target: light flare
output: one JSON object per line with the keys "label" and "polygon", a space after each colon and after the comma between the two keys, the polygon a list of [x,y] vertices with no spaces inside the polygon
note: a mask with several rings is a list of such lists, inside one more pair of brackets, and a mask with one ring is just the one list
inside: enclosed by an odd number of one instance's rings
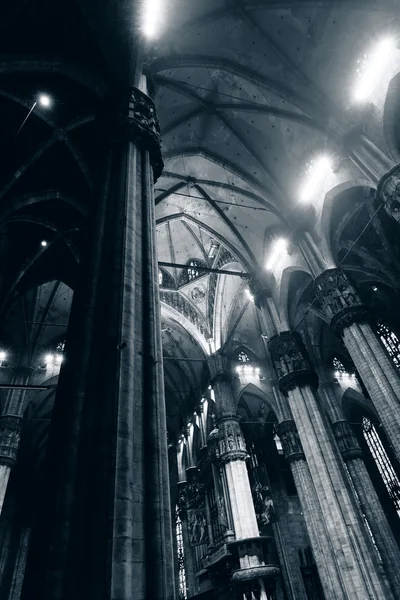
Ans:
{"label": "light flare", "polygon": [[353,101],[358,102],[364,102],[368,101],[384,75],[396,49],[396,39],[389,37],[381,40],[377,43],[370,54],[366,54],[358,61],[357,78],[353,93]]}
{"label": "light flare", "polygon": [[280,259],[287,254],[287,249],[288,243],[286,239],[282,238],[278,238],[274,243],[271,252],[270,256],[266,264],[266,268],[271,271],[277,264]]}
{"label": "light flare", "polygon": [[163,0],[145,0],[144,6],[143,19],[143,25],[142,29],[145,36],[149,38],[154,38],[159,30],[162,13],[163,4]]}
{"label": "light flare", "polygon": [[300,194],[300,202],[308,202],[313,198],[323,183],[325,179],[332,170],[332,160],[327,156],[322,156],[311,162],[306,172],[306,180]]}

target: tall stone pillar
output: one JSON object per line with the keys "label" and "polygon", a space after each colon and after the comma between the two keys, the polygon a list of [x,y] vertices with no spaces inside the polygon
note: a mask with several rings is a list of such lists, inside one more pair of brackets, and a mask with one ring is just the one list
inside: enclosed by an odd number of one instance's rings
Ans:
{"label": "tall stone pillar", "polygon": [[15,466],[19,445],[22,427],[22,418],[16,416],[6,415],[0,417],[0,514],[2,510],[7,489],[9,479],[12,468]]}
{"label": "tall stone pillar", "polygon": [[98,123],[99,180],[90,231],[85,232],[86,251],[81,261],[81,279],[74,295],[65,349],[66,358],[61,369],[49,438],[47,483],[41,522],[32,536],[32,549],[23,591],[23,599],[64,600],[175,600],[175,588],[163,372],[156,250],[153,184],[162,171],[159,130],[153,101],[133,86],[105,106]]}
{"label": "tall stone pillar", "polygon": [[[287,455],[291,447],[296,461],[292,460],[292,470],[302,505],[322,584],[327,598],[391,598],[391,593],[381,580],[376,554],[349,488],[349,484],[338,458],[337,452],[316,396],[318,378],[312,367],[299,334],[284,331],[276,311],[270,309],[273,304],[268,283],[262,276],[252,280],[252,289],[256,304],[262,310],[267,326],[268,346],[281,394],[286,397],[294,423],[287,417],[287,440],[282,442]],[[285,430],[281,424],[278,434],[284,438]],[[296,428],[301,446],[296,441]],[[301,459],[303,451],[307,464]],[[329,566],[326,571],[324,563]]]}
{"label": "tall stone pillar", "polygon": [[279,573],[279,569],[269,558],[264,556],[263,547],[263,540],[260,536],[257,521],[246,463],[247,455],[244,438],[240,426],[233,397],[232,384],[232,376],[229,372],[227,363],[222,355],[217,354],[212,357],[211,366],[213,377],[211,382],[215,396],[218,436],[218,444],[217,457],[223,467],[234,529],[240,565],[240,569],[234,572],[232,579],[236,586],[239,597],[251,600],[269,600],[274,590],[276,577]]}
{"label": "tall stone pillar", "polygon": [[338,460],[333,441],[328,432],[315,392],[317,381],[316,373],[312,370],[304,347],[298,334],[287,331],[276,335],[269,339],[268,345],[273,363],[277,372],[280,390],[287,397],[309,468],[327,530],[327,534],[332,546],[335,560],[341,581],[340,588],[335,590],[337,596],[350,599],[379,598],[391,598],[390,592],[386,587],[379,572],[377,557],[360,516],[357,511],[342,469]]}
{"label": "tall stone pillar", "polygon": [[369,394],[396,455],[400,460],[400,379],[393,363],[380,343],[368,322],[368,313],[346,275],[342,269],[336,268],[325,271],[315,279],[314,287],[316,295],[334,331],[341,337]]}
{"label": "tall stone pillar", "polygon": [[[24,411],[26,407],[25,400],[26,390],[16,388],[9,390],[0,419],[0,515],[1,513],[11,471],[15,465],[17,457],[21,436],[23,417]],[[20,367],[14,367],[12,381],[14,385],[26,385],[29,381],[32,372],[31,368],[18,366]]]}
{"label": "tall stone pillar", "polygon": [[363,512],[366,518],[383,563],[384,568],[395,598],[400,597],[400,551],[366,467],[358,441],[345,417],[335,392],[335,383],[325,380],[319,387],[319,394],[325,405],[340,452],[346,465]]}
{"label": "tall stone pillar", "polygon": [[309,468],[305,458],[296,425],[290,417],[279,423],[276,428],[277,433],[281,441],[285,458],[288,460],[296,487],[313,552],[326,600],[340,598],[342,584],[336,563],[331,542],[329,538],[316,492]]}

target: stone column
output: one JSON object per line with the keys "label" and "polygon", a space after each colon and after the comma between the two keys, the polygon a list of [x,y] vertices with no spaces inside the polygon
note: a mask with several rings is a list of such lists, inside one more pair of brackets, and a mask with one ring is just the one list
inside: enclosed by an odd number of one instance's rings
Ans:
{"label": "stone column", "polygon": [[280,390],[286,396],[297,427],[299,436],[309,468],[333,551],[335,561],[341,581],[340,589],[336,589],[337,596],[350,599],[379,598],[392,598],[379,573],[376,555],[361,518],[357,511],[337,455],[333,441],[328,432],[315,392],[318,377],[311,367],[306,351],[298,334],[286,331],[269,338],[268,345],[272,360],[277,372]]}
{"label": "stone column", "polygon": [[344,461],[346,465],[363,512],[367,521],[383,563],[385,570],[395,598],[400,597],[400,552],[397,544],[364,462],[362,451],[355,435],[345,417],[335,392],[335,383],[325,380],[319,387],[319,394],[324,402],[332,427],[335,438]]}
{"label": "stone column", "polygon": [[[23,421],[22,419],[24,411],[26,407],[25,400],[26,390],[20,389],[10,389],[7,396],[0,419],[0,515],[1,513],[11,471],[16,462],[19,447]],[[23,385],[28,383],[32,372],[32,368],[22,367],[16,367],[13,371],[12,383],[16,385]]]}
{"label": "stone column", "polygon": [[31,531],[29,528],[21,528],[18,550],[15,557],[15,563],[11,582],[9,595],[7,600],[20,600],[25,570],[28,551]]}
{"label": "stone column", "polygon": [[326,600],[341,598],[342,582],[337,567],[331,542],[329,538],[316,492],[309,468],[306,461],[296,426],[292,419],[288,418],[277,425],[276,430],[282,444],[284,455],[290,464],[291,470],[302,509],[307,531],[311,544],[320,579],[325,593]]}
{"label": "stone column", "polygon": [[66,358],[61,369],[49,438],[46,502],[41,522],[32,538],[32,557],[41,556],[37,569],[28,568],[23,591],[23,599],[80,600],[175,600],[175,587],[163,372],[156,250],[153,184],[162,171],[159,130],[153,101],[133,86],[103,106],[97,125],[97,145],[99,178],[90,229],[84,236],[85,249],[80,266],[81,278],[74,295],[65,349]]}
{"label": "stone column", "polygon": [[341,336],[376,409],[396,456],[400,459],[400,379],[392,361],[385,351],[368,322],[368,313],[343,270],[336,268],[325,271],[315,279],[314,287],[316,295],[334,331]]}
{"label": "stone column", "polygon": [[382,202],[387,213],[398,223],[400,223],[400,164],[395,166],[382,176],[379,182],[377,190],[377,199]]}
{"label": "stone column", "polygon": [[17,456],[22,427],[22,417],[8,415],[0,417],[0,514],[3,507],[5,497],[8,483],[11,471],[15,464]]}
{"label": "stone column", "polygon": [[236,586],[239,596],[251,600],[269,600],[280,568],[264,555],[262,544],[263,540],[260,536],[257,521],[246,463],[247,456],[244,437],[240,427],[232,392],[232,379],[227,362],[221,354],[217,354],[212,358],[211,365],[213,377],[211,382],[215,395],[218,437],[217,457],[223,467],[226,480],[227,489],[240,565],[240,569],[234,572],[232,579]]}

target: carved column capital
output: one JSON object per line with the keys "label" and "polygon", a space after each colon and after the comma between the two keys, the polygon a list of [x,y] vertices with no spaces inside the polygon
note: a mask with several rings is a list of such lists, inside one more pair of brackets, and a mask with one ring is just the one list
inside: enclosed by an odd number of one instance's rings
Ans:
{"label": "carved column capital", "polygon": [[339,447],[340,452],[345,460],[349,460],[362,457],[362,452],[357,439],[353,432],[349,423],[345,420],[341,420],[332,424],[332,428]]}
{"label": "carved column capital", "polygon": [[112,107],[108,106],[106,110],[108,114],[105,115],[106,119],[108,133],[112,142],[118,142],[125,139],[129,139],[148,151],[155,181],[160,177],[164,165],[161,152],[161,143],[160,128],[154,103],[151,98],[137,88],[132,86],[118,100]]}
{"label": "carved column capital", "polygon": [[220,381],[232,381],[232,376],[230,368],[230,362],[227,356],[220,351],[218,351],[211,355],[207,359],[207,363],[210,371],[211,377],[210,383],[211,385],[215,382]]}
{"label": "carved column capital", "polygon": [[339,268],[333,268],[325,271],[315,279],[314,288],[316,296],[320,302],[322,308],[330,321],[330,325],[336,333],[341,334],[345,328],[357,322],[363,322],[367,320],[367,310],[361,301],[355,289],[350,282],[347,276],[343,270]]}
{"label": "carved column capital", "polygon": [[236,460],[245,460],[248,456],[246,449],[245,441],[237,417],[227,417],[220,420],[218,424],[219,439],[218,450],[219,459],[224,463]]}
{"label": "carved column capital", "polygon": [[273,283],[273,278],[271,274],[262,272],[256,274],[250,279],[249,284],[249,288],[252,295],[255,303],[258,308],[260,308],[264,302],[267,297],[271,296],[271,291]]}
{"label": "carved column capital", "polygon": [[8,466],[11,468],[15,465],[18,451],[22,427],[22,418],[17,416],[2,416],[0,419],[0,464]]}
{"label": "carved column capital", "polygon": [[288,461],[305,460],[305,457],[295,422],[292,420],[285,420],[275,426],[276,432],[280,439],[285,457]]}
{"label": "carved column capital", "polygon": [[380,180],[377,189],[377,197],[384,205],[386,212],[400,224],[400,163],[387,172]]}
{"label": "carved column capital", "polygon": [[312,368],[307,352],[300,335],[296,332],[285,331],[272,337],[268,342],[268,346],[273,364],[278,377],[278,382],[279,388],[284,394],[298,386],[303,385],[311,385],[315,388],[318,384],[318,377],[316,373]]}

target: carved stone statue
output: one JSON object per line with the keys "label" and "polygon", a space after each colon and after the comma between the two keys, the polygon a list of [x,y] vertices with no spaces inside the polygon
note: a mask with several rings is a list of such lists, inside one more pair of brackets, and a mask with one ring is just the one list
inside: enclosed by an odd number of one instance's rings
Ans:
{"label": "carved stone statue", "polygon": [[315,294],[318,299],[323,310],[328,318],[333,329],[339,333],[341,333],[345,327],[355,322],[366,318],[366,311],[361,302],[356,291],[342,269],[336,268],[327,270],[316,278],[314,285]]}
{"label": "carved stone statue", "polygon": [[222,461],[237,460],[245,460],[247,457],[246,447],[242,432],[237,418],[233,417],[229,417],[228,419],[223,419],[218,423],[218,428],[220,436],[219,441],[219,456]]}
{"label": "carved stone statue", "polygon": [[274,336],[269,340],[268,345],[273,363],[277,374],[281,391],[286,392],[294,387],[301,382],[315,384],[316,376],[312,369],[304,346],[299,335],[288,331]]}
{"label": "carved stone statue", "polygon": [[289,460],[295,460],[304,459],[303,451],[296,425],[293,420],[286,420],[276,425],[275,430],[280,439],[285,457]]}
{"label": "carved stone statue", "polygon": [[397,221],[400,222],[400,165],[397,165],[383,176],[378,184],[377,193],[377,197],[383,202],[386,212]]}
{"label": "carved stone statue", "polygon": [[205,509],[199,509],[195,510],[188,510],[188,525],[189,541],[192,546],[195,546],[208,543],[208,535],[206,515]]}

